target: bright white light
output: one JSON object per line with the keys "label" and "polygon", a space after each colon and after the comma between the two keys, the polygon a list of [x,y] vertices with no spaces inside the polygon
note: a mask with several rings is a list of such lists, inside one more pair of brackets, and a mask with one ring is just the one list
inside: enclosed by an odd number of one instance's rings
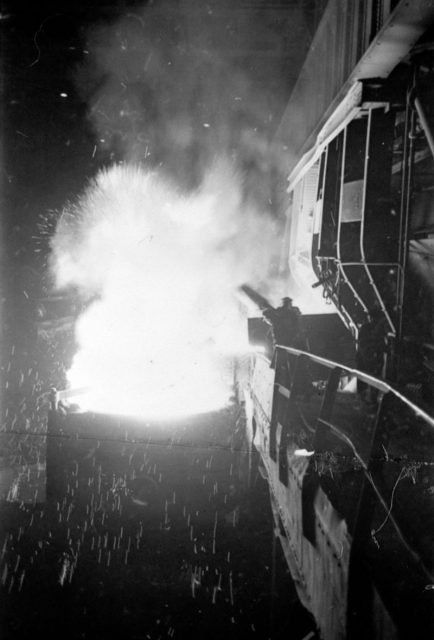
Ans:
{"label": "bright white light", "polygon": [[313,455],[314,455],[315,452],[313,451],[308,451],[305,449],[297,449],[294,451],[294,455],[296,456],[305,457],[309,457]]}
{"label": "bright white light", "polygon": [[262,345],[250,345],[250,348],[252,352],[257,353],[265,353],[266,351],[265,347]]}
{"label": "bright white light", "polygon": [[72,212],[63,216],[53,242],[53,266],[59,288],[74,285],[84,294],[97,297],[76,323],[76,338],[79,348],[67,377],[72,387],[89,388],[89,392],[79,398],[81,407],[100,412],[152,417],[173,417],[214,410],[226,405],[231,394],[232,379],[228,372],[228,355],[248,351],[246,320],[240,317],[234,293],[238,286],[264,267],[261,251],[255,251],[255,237],[259,247],[267,241],[267,224],[241,209],[241,195],[233,173],[218,166],[194,195],[184,196],[159,176],[134,167],[117,166],[99,174]]}

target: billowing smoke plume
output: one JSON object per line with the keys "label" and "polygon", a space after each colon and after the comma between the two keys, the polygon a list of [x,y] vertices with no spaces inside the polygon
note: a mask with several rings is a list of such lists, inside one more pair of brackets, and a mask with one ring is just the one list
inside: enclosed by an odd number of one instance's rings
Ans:
{"label": "billowing smoke plume", "polygon": [[306,43],[303,15],[298,3],[274,10],[266,2],[253,5],[240,0],[213,0],[206,2],[195,0],[153,2],[141,11],[130,12],[112,25],[103,24],[89,32],[85,44],[88,62],[78,70],[76,79],[80,92],[87,104],[90,120],[97,133],[97,150],[110,154],[113,159],[144,163],[153,168],[157,167],[186,187],[196,187],[202,180],[204,172],[216,156],[225,155],[238,165],[244,196],[264,212],[273,210],[272,186],[276,171],[283,170],[271,152],[270,140],[278,124],[290,92],[294,71],[303,59]]}
{"label": "billowing smoke plume", "polygon": [[215,166],[195,193],[185,194],[154,172],[147,172],[137,167],[116,166],[99,174],[76,204],[64,213],[53,241],[53,266],[59,287],[73,286],[93,301],[77,323],[78,350],[68,379],[72,387],[89,387],[88,406],[94,410],[137,415],[177,415],[218,408],[228,400],[230,390],[223,374],[226,356],[246,351],[246,328],[239,315],[235,293],[240,283],[263,272],[274,238],[270,222],[243,208],[240,188],[234,173],[221,164]]}
{"label": "billowing smoke plume", "polygon": [[[176,415],[218,408],[227,401],[229,391],[224,375],[224,356],[246,350],[246,324],[239,319],[235,291],[245,281],[257,286],[277,263],[276,218],[273,212],[272,182],[276,166],[268,147],[282,95],[283,26],[271,12],[259,13],[242,2],[180,0],[176,2],[151,3],[143,11],[126,14],[121,20],[94,28],[87,36],[88,62],[77,71],[77,83],[96,133],[96,157],[114,165],[99,174],[79,200],[64,212],[53,242],[53,267],[58,287],[72,286],[93,301],[77,323],[78,350],[68,377],[72,387],[89,387],[88,407],[105,411],[145,415]],[[301,23],[295,8],[291,28],[293,37]]]}

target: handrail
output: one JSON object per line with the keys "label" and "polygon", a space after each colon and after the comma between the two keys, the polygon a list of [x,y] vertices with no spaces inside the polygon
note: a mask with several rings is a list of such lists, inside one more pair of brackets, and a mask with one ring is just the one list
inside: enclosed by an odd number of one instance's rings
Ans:
{"label": "handrail", "polygon": [[337,257],[336,262],[338,269],[347,285],[351,290],[355,298],[360,304],[365,312],[368,313],[368,308],[364,301],[345,272],[344,265],[341,258],[341,243],[342,219],[344,185],[345,164],[346,160],[348,130],[345,126],[344,132],[343,147],[342,160],[340,170],[341,175],[340,178],[340,187],[338,211],[338,222],[336,247]]}
{"label": "handrail", "polygon": [[[276,353],[291,355],[297,357],[297,363],[301,362],[300,358],[309,360],[325,367],[331,371],[327,384],[327,390],[319,413],[316,417],[316,426],[313,444],[314,451],[318,453],[323,450],[325,429],[344,442],[349,447],[361,466],[365,480],[370,486],[376,498],[387,515],[385,522],[389,520],[402,544],[411,557],[421,568],[426,579],[432,581],[433,577],[420,555],[406,539],[397,521],[393,515],[374,479],[372,472],[376,463],[375,453],[383,441],[381,424],[385,415],[384,411],[390,401],[396,398],[407,405],[415,414],[423,418],[429,426],[434,427],[434,419],[385,381],[360,371],[320,356],[298,349],[281,345],[276,345]],[[379,391],[381,395],[376,413],[375,426],[370,439],[370,447],[367,460],[359,453],[358,448],[350,437],[340,428],[331,421],[332,413],[338,381],[343,372],[356,376],[361,380]],[[286,428],[288,407],[297,401],[290,391],[296,385],[297,367],[288,388],[284,382],[282,386],[275,378],[274,390],[273,409],[270,428],[270,455],[279,465],[279,480],[285,482],[281,475],[281,451],[283,434]],[[281,441],[278,446],[276,441],[278,418],[279,411],[278,406],[281,401],[286,403],[284,423],[282,423]],[[369,499],[366,488],[362,488],[357,513],[356,522],[361,518],[366,520],[361,503]],[[371,535],[375,542],[374,534],[371,530]],[[364,535],[369,534],[368,529]],[[366,521],[363,525],[366,529]]]}
{"label": "handrail", "polygon": [[434,418],[418,406],[387,382],[377,378],[369,374],[342,364],[320,356],[304,351],[295,348],[282,345],[276,345],[276,349],[280,349],[296,356],[302,355],[313,361],[330,369],[338,368],[356,377],[370,386],[375,388],[383,393],[391,393],[402,402],[419,417],[423,419],[430,427],[434,429]]}
{"label": "handrail", "polygon": [[320,422],[322,423],[349,446],[358,462],[361,466],[365,477],[374,492],[377,499],[386,513],[400,540],[406,549],[415,561],[420,564],[427,578],[432,581],[434,576],[425,566],[420,556],[410,545],[407,541],[398,523],[392,514],[390,506],[386,504],[386,502],[374,481],[368,466],[358,452],[354,444],[350,438],[333,424],[319,417]]}
{"label": "handrail", "polygon": [[377,286],[370,270],[368,261],[366,260],[365,247],[365,231],[366,213],[368,174],[371,158],[371,134],[372,128],[373,110],[369,109],[368,115],[365,154],[363,187],[362,204],[362,211],[360,235],[359,241],[360,245],[360,253],[362,260],[362,264],[365,270],[369,283],[373,289],[376,298],[392,332],[396,335],[396,329]]}
{"label": "handrail", "polygon": [[[343,441],[360,465],[361,475],[354,487],[352,507],[347,501],[329,498],[332,505],[346,521],[351,539],[350,555],[348,560],[347,607],[352,616],[358,609],[358,599],[360,595],[360,579],[371,581],[375,585],[379,574],[367,572],[366,563],[371,559],[374,545],[380,548],[381,539],[376,537],[386,523],[390,524],[383,544],[392,539],[392,555],[398,549],[405,554],[404,571],[413,570],[420,584],[432,584],[433,580],[425,550],[407,533],[408,519],[400,510],[392,513],[395,490],[401,478],[409,476],[408,459],[403,458],[400,472],[390,493],[389,482],[394,476],[393,470],[386,475],[383,464],[390,460],[385,447],[394,435],[394,422],[390,415],[395,413],[397,399],[416,415],[420,416],[430,428],[434,428],[434,418],[421,409],[384,380],[329,359],[294,347],[276,345],[274,355],[274,384],[271,414],[262,428],[269,436],[260,441],[259,450],[265,461],[275,465],[269,472],[269,480],[273,495],[280,495],[276,487],[283,486],[292,491],[289,454],[298,454],[292,450],[299,442],[298,430],[305,421],[300,410],[309,407],[309,447],[314,453],[309,473],[306,467],[301,483],[297,481],[302,497],[303,510],[306,509],[306,527],[313,526],[310,519],[315,517],[315,499],[318,487],[327,488],[321,482],[321,472],[315,467],[315,458],[328,450],[339,454],[341,450],[335,439]],[[379,392],[374,394],[377,406],[373,413],[367,412],[370,418],[369,429],[360,433],[362,439],[353,439],[352,418],[355,414],[347,411],[349,405],[336,394],[342,375],[354,376]],[[309,363],[324,366],[325,372],[318,371],[318,376],[327,380],[321,403],[311,400],[309,389],[312,378]],[[394,622],[399,608],[389,612]],[[385,566],[394,558],[386,553]],[[302,531],[310,541],[309,528]],[[398,587],[399,598],[406,594]],[[348,629],[352,625],[351,616],[347,620]],[[415,495],[406,493],[411,502]],[[405,408],[398,405],[398,414]],[[301,532],[297,526],[297,536]],[[380,455],[384,448],[385,456]]]}

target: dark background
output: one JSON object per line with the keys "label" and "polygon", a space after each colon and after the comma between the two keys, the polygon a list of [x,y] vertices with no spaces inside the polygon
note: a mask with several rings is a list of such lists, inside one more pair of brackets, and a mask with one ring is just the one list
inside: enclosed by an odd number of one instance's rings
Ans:
{"label": "dark background", "polygon": [[[210,4],[196,3],[201,8],[202,32],[194,11],[182,23],[191,26],[192,40],[177,38],[177,19],[169,16],[160,34],[151,20],[151,47],[163,57],[185,46],[189,51],[159,83],[161,66],[151,79],[140,77],[129,88],[126,110],[138,104],[134,117],[119,123],[119,91],[107,92],[112,76],[95,63],[95,54],[108,33],[116,34],[118,21],[130,13],[142,16],[143,2],[40,2],[30,5],[15,0],[1,3],[1,215],[1,415],[0,440],[2,580],[0,637],[15,638],[51,633],[67,638],[152,637],[192,637],[239,637],[242,633],[257,637],[286,637],[288,626],[302,637],[312,623],[300,607],[281,550],[275,544],[267,484],[254,467],[250,488],[246,485],[245,460],[240,460],[243,442],[234,442],[235,408],[194,425],[194,437],[185,425],[178,425],[167,439],[185,440],[184,449],[172,449],[160,435],[147,460],[147,472],[135,481],[130,455],[144,454],[144,445],[131,447],[109,439],[110,419],[100,422],[102,448],[95,452],[95,439],[70,440],[78,425],[69,419],[60,423],[67,440],[49,434],[47,453],[47,394],[52,385],[62,388],[74,347],[72,331],[56,332],[42,341],[36,329],[42,313],[39,299],[55,294],[47,265],[50,240],[65,202],[73,201],[102,166],[125,161],[142,161],[169,174],[188,190],[201,180],[201,167],[218,150],[230,155],[243,172],[246,198],[254,197],[269,205],[268,177],[275,164],[266,150],[283,110],[318,16],[318,3],[231,3],[215,22]],[[144,518],[132,499],[135,495],[146,504],[145,543],[127,568],[120,553],[110,568],[101,565],[89,538],[84,541],[73,582],[59,583],[63,562],[74,562],[90,503],[89,483],[94,473],[94,463],[102,469],[104,495],[111,496],[112,478],[129,474],[128,501],[125,505],[125,528],[136,534]],[[185,504],[195,515],[199,535],[206,537],[206,550],[199,559],[181,511]],[[178,121],[190,123],[193,134],[185,144],[173,145],[165,125]],[[191,597],[190,581],[196,561],[210,565],[196,600]],[[210,552],[214,519],[208,507],[213,500],[220,512],[217,555]],[[110,511],[107,521],[95,523],[95,535],[113,534],[119,523]],[[182,494],[172,513],[172,528],[165,528],[166,502],[176,489]],[[213,447],[207,445],[213,433],[219,450],[213,470],[208,466]],[[152,152],[143,159],[143,144],[137,144],[136,132],[142,133]],[[95,116],[95,104],[101,95],[105,98],[102,121]],[[160,475],[150,471],[156,463],[163,473],[162,486],[152,493]],[[229,595],[229,571],[234,577],[235,609]],[[141,21],[132,15],[134,37],[140,36]],[[299,8],[297,23],[288,22],[288,10]],[[241,33],[232,25],[231,10],[237,12]],[[220,571],[223,589],[212,602]],[[222,94],[222,105],[215,109],[215,90]],[[212,91],[214,69],[222,84]],[[196,93],[181,92],[181,87],[193,87]],[[166,6],[178,8],[181,3],[169,1]],[[58,469],[47,476],[47,464]],[[64,524],[69,512],[71,531]],[[227,35],[220,39],[222,24]]]}

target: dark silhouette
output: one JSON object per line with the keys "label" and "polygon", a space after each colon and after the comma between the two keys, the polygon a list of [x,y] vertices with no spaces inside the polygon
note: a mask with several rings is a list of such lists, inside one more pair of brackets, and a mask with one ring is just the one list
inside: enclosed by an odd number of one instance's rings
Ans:
{"label": "dark silhouette", "polygon": [[369,318],[359,329],[357,345],[356,365],[359,370],[364,371],[378,377],[383,377],[384,372],[385,356],[387,349],[387,333],[388,327],[386,318],[380,309],[372,309],[369,313]]}
{"label": "dark silhouette", "polygon": [[302,338],[301,335],[301,313],[300,308],[293,306],[291,297],[283,297],[281,306],[276,308],[270,307],[266,308],[263,312],[264,317],[272,329],[272,337],[274,344],[296,347],[301,347]]}

